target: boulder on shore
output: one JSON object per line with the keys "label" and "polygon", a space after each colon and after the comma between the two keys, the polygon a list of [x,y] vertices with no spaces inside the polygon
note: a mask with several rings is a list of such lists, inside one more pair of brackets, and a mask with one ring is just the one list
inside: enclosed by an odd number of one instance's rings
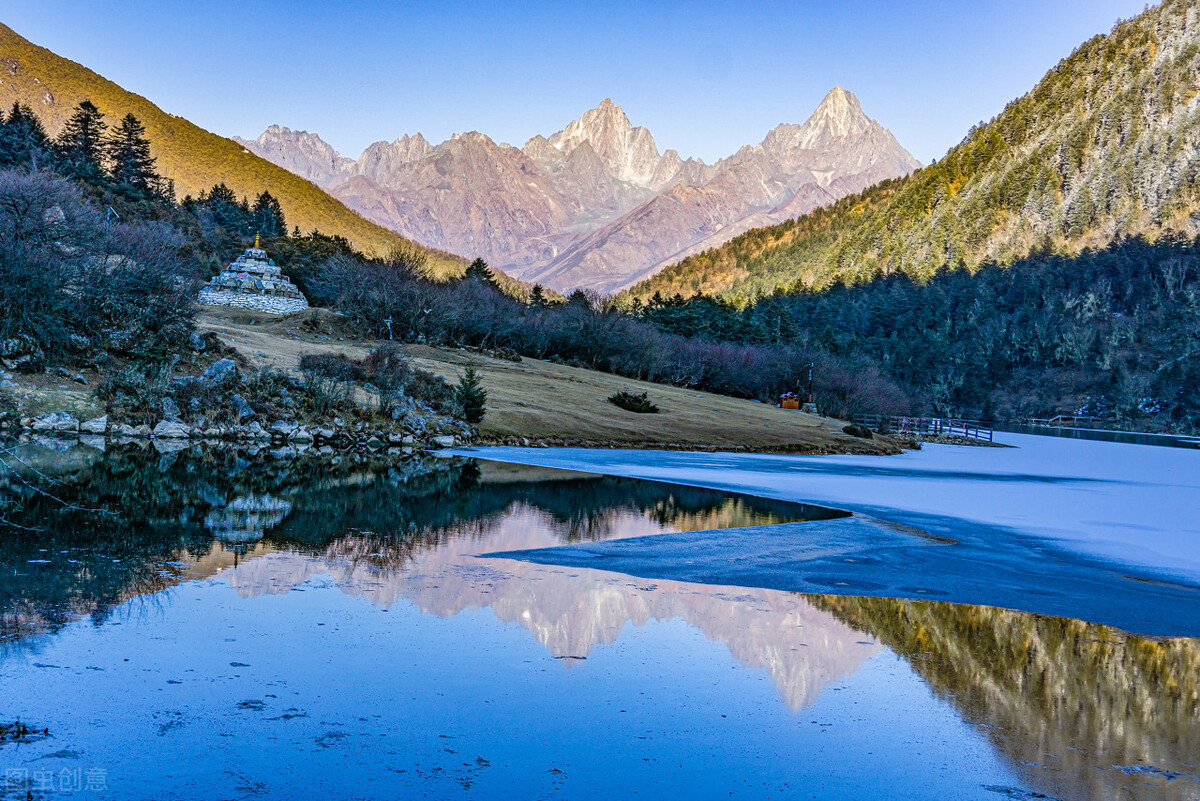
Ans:
{"label": "boulder on shore", "polygon": [[256,417],[257,413],[241,395],[237,394],[233,394],[231,398],[234,404],[234,408],[237,416],[237,422],[241,423],[245,419]]}
{"label": "boulder on shore", "polygon": [[232,359],[224,358],[215,362],[204,371],[201,376],[202,380],[214,386],[222,386],[237,377],[237,365]]}
{"label": "boulder on shore", "polygon": [[65,412],[53,412],[34,419],[31,426],[33,431],[63,433],[76,433],[79,428],[79,423],[73,416]]}
{"label": "boulder on shore", "polygon": [[249,438],[257,440],[271,440],[271,434],[265,430],[257,420],[242,428]]}
{"label": "boulder on shore", "polygon": [[191,430],[189,426],[177,420],[163,420],[158,423],[151,432],[154,439],[175,439],[188,438],[191,434]]}
{"label": "boulder on shore", "polygon": [[283,437],[285,439],[289,438],[298,430],[299,426],[294,422],[286,420],[277,420],[269,426],[269,431],[276,435]]}

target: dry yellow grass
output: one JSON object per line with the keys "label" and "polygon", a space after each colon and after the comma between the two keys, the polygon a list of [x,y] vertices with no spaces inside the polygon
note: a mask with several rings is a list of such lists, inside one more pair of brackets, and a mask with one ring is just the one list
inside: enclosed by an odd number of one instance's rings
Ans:
{"label": "dry yellow grass", "polygon": [[[494,441],[520,439],[555,444],[761,451],[891,453],[898,450],[892,443],[878,440],[866,441],[841,433],[842,422],[736,398],[627,379],[599,372],[527,358],[517,363],[467,351],[411,345],[404,349],[424,368],[454,381],[469,364],[478,370],[488,394],[488,413],[480,428],[484,437]],[[198,322],[201,328],[216,332],[228,344],[238,349],[255,365],[296,371],[301,354],[315,352],[340,352],[359,359],[377,342],[339,341],[339,317],[317,309],[283,318],[236,310],[206,309]],[[645,392],[662,411],[657,414],[638,414],[619,409],[606,399],[619,390]]]}

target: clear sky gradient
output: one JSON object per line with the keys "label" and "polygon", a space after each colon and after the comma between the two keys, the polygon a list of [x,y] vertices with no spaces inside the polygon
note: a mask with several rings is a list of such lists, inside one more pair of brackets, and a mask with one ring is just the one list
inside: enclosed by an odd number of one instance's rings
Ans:
{"label": "clear sky gradient", "polygon": [[760,139],[779,122],[803,122],[831,86],[841,85],[858,95],[866,113],[886,126],[923,163],[942,156],[977,122],[991,118],[1079,44],[1144,9],[1144,0],[960,0],[778,2],[573,2],[443,3],[228,0],[3,0],[0,21],[36,43],[87,66],[166,109],[220,134],[255,137],[271,122],[316,132],[342,152],[355,157],[371,142],[419,131],[436,144],[455,132],[475,130],[519,146],[531,135],[553,133],[607,96],[624,107],[632,122],[650,128],[660,148],[713,161]]}

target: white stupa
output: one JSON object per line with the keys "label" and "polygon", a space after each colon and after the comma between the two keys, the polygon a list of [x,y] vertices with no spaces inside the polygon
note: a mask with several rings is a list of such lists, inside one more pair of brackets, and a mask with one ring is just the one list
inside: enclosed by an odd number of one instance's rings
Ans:
{"label": "white stupa", "polygon": [[306,298],[259,245],[259,238],[256,234],[255,245],[247,250],[208,283],[201,291],[199,297],[199,304],[246,308],[280,315],[293,313],[310,308]]}

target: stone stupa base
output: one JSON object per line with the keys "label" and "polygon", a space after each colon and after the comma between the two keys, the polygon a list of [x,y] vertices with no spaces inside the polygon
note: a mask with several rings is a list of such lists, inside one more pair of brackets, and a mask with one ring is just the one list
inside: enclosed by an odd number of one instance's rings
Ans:
{"label": "stone stupa base", "polygon": [[206,288],[200,292],[198,302],[202,305],[210,305],[250,309],[273,314],[284,315],[302,311],[309,308],[308,302],[303,298],[292,298],[280,296],[259,295],[230,291],[211,290]]}

